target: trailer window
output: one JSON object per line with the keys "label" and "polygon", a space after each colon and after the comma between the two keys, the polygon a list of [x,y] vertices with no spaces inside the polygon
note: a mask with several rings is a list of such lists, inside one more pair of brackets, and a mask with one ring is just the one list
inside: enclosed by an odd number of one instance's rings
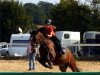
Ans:
{"label": "trailer window", "polygon": [[69,39],[69,34],[64,34],[64,38],[67,39]]}
{"label": "trailer window", "polygon": [[96,34],[95,38],[96,36],[96,39],[100,39],[100,34]]}
{"label": "trailer window", "polygon": [[22,43],[26,44],[30,41],[28,40],[13,40],[13,43]]}

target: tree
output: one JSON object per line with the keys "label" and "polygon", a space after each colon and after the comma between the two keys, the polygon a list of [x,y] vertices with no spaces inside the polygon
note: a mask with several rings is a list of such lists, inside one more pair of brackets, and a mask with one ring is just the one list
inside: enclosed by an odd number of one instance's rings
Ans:
{"label": "tree", "polygon": [[32,3],[28,3],[24,4],[24,6],[25,10],[30,17],[31,15],[32,22],[35,24],[40,24],[39,17],[38,17],[40,12],[38,11],[40,11],[37,5]]}
{"label": "tree", "polygon": [[92,15],[91,11],[93,11],[88,7],[90,6],[82,5],[81,5],[77,2],[73,0],[62,0],[62,2],[55,6],[56,7],[52,10],[51,14],[52,12],[51,16],[52,14],[53,20],[55,22],[53,22],[57,27],[58,30],[73,31],[79,31],[83,33],[84,32],[88,30],[92,30],[92,24],[93,26],[92,21],[91,16],[92,18],[91,14]]}
{"label": "tree", "polygon": [[40,1],[38,4],[39,7],[44,11],[46,18],[50,17],[51,16],[50,13],[51,9],[55,6],[51,3]]}
{"label": "tree", "polygon": [[27,14],[31,16],[34,24],[44,24],[45,17],[46,18],[51,17],[50,14],[50,12],[52,8],[54,5],[51,3],[40,1],[37,5],[32,3],[27,3],[24,5],[25,11],[26,9]]}
{"label": "tree", "polygon": [[0,6],[1,12],[0,10],[1,16],[0,14],[1,20],[1,29],[0,27],[1,33],[1,41],[5,41],[9,42],[9,41],[11,34],[16,33],[17,33],[17,27],[21,27],[25,33],[31,25],[32,23],[29,16],[26,14],[22,4],[20,4],[20,3],[13,0],[8,1],[10,0],[3,0],[5,1],[1,1],[0,4],[1,8]]}
{"label": "tree", "polygon": [[100,25],[99,27],[100,23],[100,12],[99,8],[100,0],[93,0],[92,5],[92,15],[93,27],[94,32],[95,31],[99,31],[100,29]]}

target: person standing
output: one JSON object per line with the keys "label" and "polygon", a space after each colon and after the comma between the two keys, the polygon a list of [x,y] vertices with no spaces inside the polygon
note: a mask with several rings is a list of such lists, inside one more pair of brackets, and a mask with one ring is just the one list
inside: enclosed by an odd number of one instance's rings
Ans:
{"label": "person standing", "polygon": [[30,41],[27,47],[27,50],[29,63],[29,70],[35,70],[36,68],[35,62],[36,52],[32,52],[31,48],[32,50],[31,43]]}

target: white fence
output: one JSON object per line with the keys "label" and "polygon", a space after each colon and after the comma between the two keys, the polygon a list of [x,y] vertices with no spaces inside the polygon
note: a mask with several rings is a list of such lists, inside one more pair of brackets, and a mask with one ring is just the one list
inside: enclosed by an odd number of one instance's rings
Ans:
{"label": "white fence", "polygon": [[[100,46],[100,44],[67,44],[67,46]],[[12,45],[10,43],[0,43],[0,45]],[[27,44],[23,44],[15,43],[13,45],[25,45]]]}
{"label": "white fence", "polygon": [[[66,47],[74,47],[74,54],[77,55],[77,51],[81,51],[82,49],[80,48],[85,47],[90,47],[91,46],[92,47],[96,46],[100,47],[100,44],[67,44]],[[0,43],[0,45],[8,45],[8,47],[13,44],[7,43]],[[24,45],[28,45],[26,44],[21,44],[15,43],[12,45],[20,45],[18,46]],[[91,51],[91,47],[90,50],[88,50],[89,54],[88,52],[89,55]]]}

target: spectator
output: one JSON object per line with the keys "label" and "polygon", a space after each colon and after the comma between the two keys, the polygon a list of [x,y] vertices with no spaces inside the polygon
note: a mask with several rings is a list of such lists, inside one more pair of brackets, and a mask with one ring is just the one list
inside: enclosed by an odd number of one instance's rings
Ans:
{"label": "spectator", "polygon": [[29,60],[29,70],[35,70],[36,69],[35,60],[36,53],[34,51],[34,54],[31,50],[32,46],[31,48],[31,42],[29,42],[27,49],[28,56]]}

